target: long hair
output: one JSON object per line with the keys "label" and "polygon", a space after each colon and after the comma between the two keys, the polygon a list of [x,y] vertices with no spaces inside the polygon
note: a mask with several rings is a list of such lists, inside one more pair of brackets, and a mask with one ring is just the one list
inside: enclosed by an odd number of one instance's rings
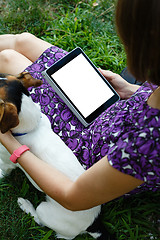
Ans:
{"label": "long hair", "polygon": [[118,0],[117,4],[116,13],[116,21],[117,31],[120,37],[125,48],[127,56],[127,64],[130,71],[137,79],[143,82],[147,80],[159,86],[160,84],[160,0]]}

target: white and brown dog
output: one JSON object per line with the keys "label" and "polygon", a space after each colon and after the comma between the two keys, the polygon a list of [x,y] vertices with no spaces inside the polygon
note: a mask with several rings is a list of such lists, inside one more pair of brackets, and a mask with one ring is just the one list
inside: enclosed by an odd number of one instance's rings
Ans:
{"label": "white and brown dog", "polygon": [[[33,102],[27,89],[32,86],[36,87],[42,84],[41,80],[35,80],[28,72],[23,72],[17,77],[10,75],[0,74],[0,130],[4,133],[10,129],[19,142],[28,146],[31,152],[44,161],[58,169],[66,175],[73,181],[85,171],[73,153],[57,135],[52,131],[50,123],[47,117],[41,113],[39,105]],[[35,210],[31,203],[27,200],[22,198],[18,198],[18,203],[21,209],[27,213],[30,213],[34,218],[37,223],[48,227],[54,230],[57,234],[58,238],[72,239],[82,233],[87,232],[95,238],[103,239],[107,239],[106,233],[103,228],[101,223],[97,225],[102,229],[94,229],[99,220],[99,216],[101,209],[101,205],[84,211],[77,211],[73,212],[66,209],[48,196],[46,196],[46,201],[39,204],[39,205]],[[19,164],[13,164],[9,159],[10,155],[4,147],[0,143],[0,174],[2,178],[4,174],[9,174],[11,170],[18,166],[23,170],[30,181],[38,190],[41,190],[25,171],[21,168]]]}

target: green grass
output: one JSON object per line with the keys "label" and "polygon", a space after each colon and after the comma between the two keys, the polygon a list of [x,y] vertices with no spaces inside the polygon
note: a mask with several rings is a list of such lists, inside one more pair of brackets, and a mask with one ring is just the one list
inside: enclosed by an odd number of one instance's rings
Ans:
{"label": "green grass", "polygon": [[[79,45],[97,66],[119,73],[126,65],[126,56],[117,36],[114,25],[114,0],[108,0],[96,1],[88,0],[76,1],[48,0],[41,0],[37,1],[31,0],[4,0],[0,0],[0,34],[9,33],[18,33],[28,31],[43,39],[64,49],[69,51]],[[102,222],[110,232],[116,233],[117,239],[122,240],[141,240],[150,239],[150,232],[152,235],[152,239],[160,239],[160,223],[157,222],[160,217],[160,193],[145,193],[129,198],[121,198],[106,204],[103,207]],[[28,180],[20,170],[16,169],[7,177],[0,181],[0,240],[21,240],[30,239],[39,240],[56,239],[53,231],[45,227],[38,226],[31,217],[20,210],[17,204],[17,198],[22,197],[30,199],[36,208],[40,201],[44,199],[44,195],[35,190]],[[87,235],[76,237],[76,240],[88,240],[93,239]],[[98,5],[95,4],[97,1]]]}

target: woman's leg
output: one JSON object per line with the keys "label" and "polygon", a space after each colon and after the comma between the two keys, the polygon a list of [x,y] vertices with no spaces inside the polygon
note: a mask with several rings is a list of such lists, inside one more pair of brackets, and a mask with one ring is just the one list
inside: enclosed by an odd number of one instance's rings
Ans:
{"label": "woman's leg", "polygon": [[25,33],[18,34],[12,35],[14,34],[10,34],[0,35],[0,51],[2,51],[6,49],[12,49],[20,53],[30,60],[30,61],[34,62],[45,50],[51,46],[51,44],[40,39],[29,33],[25,32]]}
{"label": "woman's leg", "polygon": [[23,71],[27,67],[31,64],[33,63],[27,58],[21,54],[15,51],[16,50],[8,49],[7,49],[0,52],[0,73],[4,73],[16,75]]}

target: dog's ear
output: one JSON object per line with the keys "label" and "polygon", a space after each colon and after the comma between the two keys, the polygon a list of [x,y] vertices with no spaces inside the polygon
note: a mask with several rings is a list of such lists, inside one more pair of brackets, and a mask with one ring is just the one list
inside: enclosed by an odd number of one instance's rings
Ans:
{"label": "dog's ear", "polygon": [[19,80],[20,80],[25,88],[28,89],[28,88],[34,86],[32,87],[37,87],[41,85],[42,85],[43,82],[41,80],[33,78],[30,74],[31,73],[25,72],[23,72],[21,73],[17,76],[18,81]]}
{"label": "dog's ear", "polygon": [[2,119],[4,114],[4,109],[5,107],[4,106],[4,102],[1,98],[0,101],[0,123]]}
{"label": "dog's ear", "polygon": [[4,103],[3,100],[0,103],[0,129],[2,133],[4,133],[11,129],[15,127],[19,124],[19,120],[16,106],[14,104],[7,102]]}

